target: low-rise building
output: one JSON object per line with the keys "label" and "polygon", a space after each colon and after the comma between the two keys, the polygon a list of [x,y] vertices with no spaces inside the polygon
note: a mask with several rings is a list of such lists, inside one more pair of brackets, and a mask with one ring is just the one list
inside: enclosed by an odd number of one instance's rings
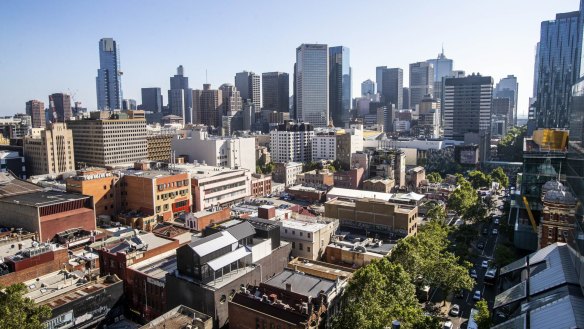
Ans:
{"label": "low-rise building", "polygon": [[262,197],[271,194],[272,186],[272,178],[270,175],[256,174],[252,174],[250,182],[251,186],[250,190],[252,197]]}
{"label": "low-rise building", "polygon": [[334,185],[334,177],[333,172],[327,169],[320,170],[313,170],[298,174],[297,177],[296,183],[302,185],[316,187],[329,187]]}
{"label": "low-rise building", "polygon": [[362,188],[363,180],[365,171],[364,168],[354,168],[354,169],[343,171],[338,171],[333,174],[333,179],[335,188],[336,187],[350,189],[355,189]]}
{"label": "low-rise building", "polygon": [[377,177],[373,177],[375,178],[370,178],[363,181],[363,189],[369,191],[379,192],[384,193],[390,193],[392,189],[395,185],[395,180],[393,179]]}
{"label": "low-rise building", "polygon": [[407,171],[406,176],[407,187],[411,190],[416,190],[421,186],[422,182],[426,180],[425,169],[424,167],[418,166],[413,168],[412,168]]}
{"label": "low-rise building", "polygon": [[286,188],[286,193],[294,198],[298,200],[302,200],[312,202],[321,202],[325,200],[326,194],[326,188],[322,188],[306,186],[302,185],[289,186],[291,187]]}
{"label": "low-rise building", "polygon": [[275,166],[274,171],[272,175],[272,179],[274,182],[283,183],[286,187],[297,184],[297,176],[302,173],[303,164],[298,162],[289,162],[285,163],[276,163]]}
{"label": "low-rise building", "polygon": [[180,305],[163,314],[140,328],[141,329],[154,329],[177,328],[206,329],[213,329],[213,320],[211,316],[194,310],[183,305]]}
{"label": "low-rise building", "polygon": [[297,271],[305,273],[314,276],[330,280],[346,280],[351,278],[356,269],[350,267],[346,267],[331,263],[321,261],[311,260],[303,258],[293,258],[288,264],[288,268]]}
{"label": "low-rise building", "polygon": [[333,187],[327,194],[327,200],[333,200],[337,199],[347,201],[354,201],[365,198],[386,201],[397,204],[416,206],[419,206],[425,202],[426,196],[412,192],[406,193],[384,193],[371,191],[352,189],[348,189]]}
{"label": "low-rise building", "polygon": [[185,226],[186,228],[198,231],[202,231],[210,225],[224,222],[229,220],[231,216],[231,209],[227,207],[219,210],[202,210],[194,213],[186,214],[184,218],[185,220]]}
{"label": "low-rise building", "polygon": [[417,234],[417,222],[418,210],[417,206],[403,205],[374,199],[365,198],[352,201],[344,201],[337,199],[325,202],[325,216],[329,218],[338,218],[341,226],[354,227],[401,237],[411,236]]}
{"label": "low-rise building", "polygon": [[74,176],[69,177],[65,180],[67,192],[72,192],[92,196],[95,207],[96,216],[106,215],[113,216],[120,210],[120,198],[119,177],[113,174],[112,172],[102,168],[91,168],[79,169]]}
{"label": "low-rise building", "polygon": [[354,238],[339,236],[335,236],[332,242],[326,248],[323,258],[326,262],[343,266],[355,269],[362,267],[368,264],[373,260],[380,260],[381,258],[389,256],[395,244],[385,242],[379,239],[365,238],[356,237]]}

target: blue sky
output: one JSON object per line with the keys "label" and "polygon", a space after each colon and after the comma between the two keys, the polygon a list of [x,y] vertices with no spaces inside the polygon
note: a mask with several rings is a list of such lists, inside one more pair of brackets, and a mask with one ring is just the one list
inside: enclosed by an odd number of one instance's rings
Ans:
{"label": "blue sky", "polygon": [[368,78],[375,79],[375,66],[402,67],[406,76],[408,64],[436,57],[443,42],[446,56],[453,59],[455,68],[491,76],[496,80],[514,73],[519,79],[519,112],[526,113],[527,101],[532,92],[534,55],[534,47],[539,38],[540,21],[554,19],[555,13],[578,10],[578,0],[534,0],[480,1],[458,0],[428,1],[417,0],[353,1],[278,1],[158,1],[144,0],[56,1],[6,0],[0,3],[0,116],[25,111],[25,102],[31,99],[41,99],[48,107],[48,95],[55,92],[68,92],[90,109],[96,109],[95,80],[98,63],[98,40],[103,37],[114,37],[120,48],[124,98],[134,98],[140,103],[140,87],[162,87],[165,98],[170,76],[174,75],[179,64],[184,66],[192,88],[202,88],[207,70],[209,83],[216,87],[225,82],[233,82],[235,73],[244,70],[257,72],[280,71],[292,73],[296,47],[302,43],[325,43],[331,46],[343,45],[351,48],[351,63],[353,70],[353,98],[360,92],[360,82]]}

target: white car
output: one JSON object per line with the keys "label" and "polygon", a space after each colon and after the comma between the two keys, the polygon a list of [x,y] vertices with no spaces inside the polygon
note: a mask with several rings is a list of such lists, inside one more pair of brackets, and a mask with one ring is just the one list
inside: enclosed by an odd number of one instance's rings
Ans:
{"label": "white car", "polygon": [[460,308],[459,305],[455,304],[453,304],[450,310],[450,312],[449,312],[451,316],[458,316],[460,312]]}
{"label": "white car", "polygon": [[489,262],[485,260],[483,260],[481,264],[481,267],[484,268],[488,268],[489,266]]}
{"label": "white car", "polygon": [[442,328],[445,329],[452,329],[453,327],[453,323],[450,321],[448,321],[444,323]]}
{"label": "white car", "polygon": [[480,290],[476,290],[474,293],[473,298],[474,301],[479,301],[481,298],[481,292]]}
{"label": "white car", "polygon": [[498,231],[496,228],[492,230],[492,234],[495,235],[499,234],[498,233]]}
{"label": "white car", "polygon": [[493,219],[493,223],[498,225],[499,223],[499,219],[500,218],[496,217]]}

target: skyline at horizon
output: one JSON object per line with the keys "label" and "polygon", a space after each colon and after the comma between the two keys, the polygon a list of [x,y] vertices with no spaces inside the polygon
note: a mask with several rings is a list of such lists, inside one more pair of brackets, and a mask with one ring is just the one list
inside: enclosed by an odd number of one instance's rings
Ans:
{"label": "skyline at horizon", "polygon": [[[164,95],[178,66],[183,65],[192,89],[201,89],[209,74],[211,86],[217,88],[224,83],[233,83],[235,73],[245,70],[257,73],[280,71],[293,75],[294,51],[301,43],[321,43],[330,46],[344,46],[351,49],[352,87],[353,98],[359,96],[361,82],[368,79],[375,81],[375,66],[401,67],[404,71],[404,86],[408,86],[409,64],[437,57],[443,43],[446,57],[454,61],[454,69],[493,77],[495,83],[508,75],[516,75],[519,83],[518,115],[523,118],[527,113],[527,99],[532,96],[535,46],[539,39],[540,21],[553,19],[556,13],[578,10],[578,1],[563,1],[554,4],[522,1],[510,4],[496,1],[507,10],[501,14],[498,6],[452,1],[449,6],[419,1],[397,5],[372,1],[367,9],[381,9],[364,12],[370,16],[362,17],[363,7],[347,9],[349,2],[340,2],[337,7],[309,3],[314,11],[301,11],[307,18],[299,25],[293,13],[281,18],[273,13],[283,9],[299,10],[303,6],[290,6],[262,1],[247,5],[262,7],[265,12],[247,16],[236,9],[247,4],[232,2],[226,4],[231,10],[219,11],[224,7],[179,1],[168,4],[151,1],[130,1],[118,4],[112,1],[79,5],[71,1],[62,1],[52,4],[33,1],[35,6],[24,11],[22,3],[0,3],[0,18],[9,28],[0,30],[0,41],[7,49],[0,59],[0,87],[6,94],[0,108],[0,116],[24,112],[26,100],[38,99],[48,104],[48,95],[57,92],[68,92],[90,110],[97,109],[95,79],[99,63],[98,43],[101,38],[111,37],[119,44],[123,97],[141,102],[140,90],[144,87],[160,87]],[[440,22],[444,31],[434,40],[433,33],[420,42],[414,36],[427,28],[432,22],[421,21],[411,25],[411,33],[388,34],[387,39],[404,46],[396,53],[390,42],[374,42],[362,37],[365,27],[373,39],[380,40],[375,33],[388,24],[388,32],[408,22],[408,15],[395,15],[396,22],[381,21],[382,9],[403,10],[411,15],[417,13],[439,17],[475,9],[494,12],[500,15],[461,16],[451,15],[457,19]],[[99,30],[100,11],[109,4],[118,6],[120,10],[109,14],[125,18],[130,26],[148,15],[128,15],[133,11],[142,14],[158,14],[168,24],[139,25],[129,28],[118,20]],[[25,12],[31,17],[58,12],[75,17],[80,10],[85,13],[86,23],[77,30],[53,19],[47,21],[21,18]],[[262,25],[262,17],[289,34],[278,35],[276,29],[261,29],[256,33],[248,31]],[[77,44],[62,56],[51,53],[63,50],[56,46],[60,40]],[[327,27],[339,14],[348,23],[329,33]],[[174,32],[192,28],[203,37]],[[179,6],[185,9],[195,7],[204,9],[199,11],[177,10]],[[212,19],[222,15],[228,16],[218,24]],[[46,52],[35,52],[33,45],[42,46]],[[242,26],[242,22],[250,24],[249,29],[234,29]],[[199,31],[210,25],[218,30]],[[468,48],[469,42],[486,40]],[[323,8],[329,10],[326,17],[318,10]],[[241,33],[226,36],[223,30]],[[182,19],[171,21],[178,12]],[[145,49],[154,42],[158,42],[156,47]],[[323,19],[321,25],[312,16]],[[251,41],[239,35],[262,41]],[[369,25],[359,24],[364,19]],[[66,30],[71,34],[57,33]],[[517,21],[508,20],[512,15]]]}

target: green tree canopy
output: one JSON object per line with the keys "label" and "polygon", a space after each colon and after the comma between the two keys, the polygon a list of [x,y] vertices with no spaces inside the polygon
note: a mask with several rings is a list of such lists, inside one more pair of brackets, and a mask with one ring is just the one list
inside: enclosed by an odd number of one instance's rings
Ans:
{"label": "green tree canopy", "polygon": [[501,167],[496,167],[498,168],[493,169],[490,174],[491,177],[494,182],[498,182],[500,184],[500,188],[506,188],[509,184],[509,179]]}
{"label": "green tree canopy", "polygon": [[497,266],[502,266],[506,265],[510,263],[516,259],[516,256],[513,250],[505,245],[500,244],[496,246],[495,250],[494,261]]}
{"label": "green tree canopy", "polygon": [[426,174],[426,179],[431,183],[438,183],[442,182],[442,178],[441,175],[437,172],[432,172],[427,175]]}
{"label": "green tree canopy", "polygon": [[0,291],[0,329],[45,329],[44,322],[50,318],[51,314],[51,310],[46,306],[36,306],[32,300],[24,297],[27,290],[25,284],[16,284],[5,288]]}
{"label": "green tree canopy", "polygon": [[502,138],[497,146],[497,153],[499,160],[503,161],[518,162],[522,161],[523,147],[523,140],[526,135],[527,131],[526,125],[521,127],[514,127],[509,130],[507,134]]}
{"label": "green tree canopy", "polygon": [[491,327],[491,318],[490,313],[488,307],[488,303],[483,299],[482,299],[476,303],[475,307],[478,311],[475,315],[474,319],[479,329],[487,329]]}
{"label": "green tree canopy", "polygon": [[432,221],[440,222],[443,223],[446,221],[447,215],[445,208],[445,207],[439,204],[434,204],[434,206],[427,211],[426,216],[426,217]]}
{"label": "green tree canopy", "polygon": [[398,264],[389,263],[387,257],[363,267],[355,272],[342,298],[342,309],[333,321],[333,329],[353,328],[374,329],[383,328],[395,320],[399,320],[404,328],[412,328],[414,324],[422,320],[421,311],[415,296],[415,287],[411,282],[410,275]]}
{"label": "green tree canopy", "polygon": [[491,187],[492,179],[490,175],[486,174],[481,171],[477,170],[476,170],[469,172],[469,179],[468,179],[474,189],[478,189],[486,187],[489,188]]}
{"label": "green tree canopy", "polygon": [[448,205],[449,209],[455,210],[464,217],[466,217],[469,210],[479,202],[478,194],[468,180],[467,180],[459,174],[457,176],[457,184],[460,186],[452,192],[449,197],[448,201]]}

